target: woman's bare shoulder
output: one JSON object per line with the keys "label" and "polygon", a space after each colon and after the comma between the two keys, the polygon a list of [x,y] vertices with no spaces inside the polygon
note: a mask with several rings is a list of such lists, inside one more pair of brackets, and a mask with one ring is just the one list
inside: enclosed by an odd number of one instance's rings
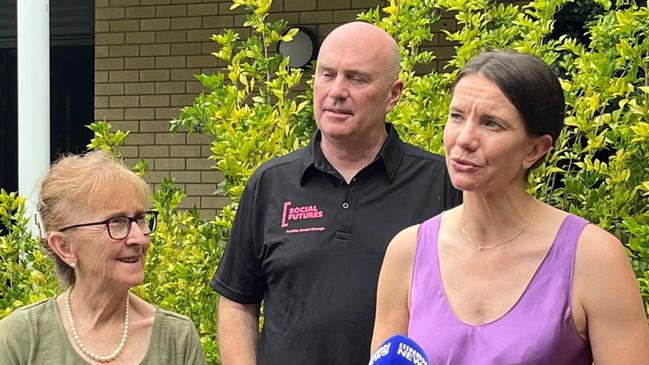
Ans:
{"label": "woman's bare shoulder", "polygon": [[584,229],[579,240],[579,244],[577,254],[577,259],[596,265],[607,264],[622,264],[627,267],[629,263],[628,256],[622,243],[616,236],[594,224],[588,224]]}
{"label": "woman's bare shoulder", "polygon": [[417,224],[406,228],[401,231],[392,239],[387,248],[384,260],[384,266],[392,264],[397,267],[402,267],[405,265],[411,265],[415,255],[417,240],[417,236],[420,224]]}
{"label": "woman's bare shoulder", "polygon": [[[579,298],[583,299],[586,307],[589,302],[600,304],[610,297],[610,293],[617,292],[622,296],[626,295],[635,296],[638,290],[636,282],[625,247],[617,237],[594,224],[588,224],[584,229],[580,237],[577,249],[575,264],[575,290]],[[616,300],[620,300],[619,296]]]}

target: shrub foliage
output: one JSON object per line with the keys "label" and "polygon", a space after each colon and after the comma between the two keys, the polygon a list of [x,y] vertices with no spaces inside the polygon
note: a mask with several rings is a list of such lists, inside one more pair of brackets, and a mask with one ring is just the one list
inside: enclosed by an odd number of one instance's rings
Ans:
{"label": "shrub foliage", "polygon": [[[442,152],[441,138],[450,96],[449,87],[460,67],[483,50],[505,48],[534,53],[552,65],[559,74],[568,105],[566,127],[547,159],[530,177],[529,192],[547,203],[584,217],[617,235],[624,242],[639,282],[645,303],[649,303],[649,122],[649,84],[646,77],[649,66],[649,14],[646,7],[631,1],[594,0],[591,5],[599,8],[599,14],[587,27],[586,37],[579,39],[554,34],[554,16],[568,0],[539,0],[521,5],[481,0],[389,0],[384,7],[369,10],[358,17],[378,25],[394,36],[402,50],[402,77],[406,86],[401,101],[388,117],[405,140],[434,152]],[[210,136],[213,165],[226,176],[217,191],[232,200],[213,221],[201,220],[196,212],[177,209],[184,194],[168,179],[154,195],[154,206],[161,211],[159,229],[154,235],[147,265],[146,283],[135,291],[147,300],[192,317],[198,327],[209,364],[220,364],[214,335],[216,296],[207,285],[223,250],[246,179],[262,162],[306,145],[315,128],[310,94],[296,91],[303,77],[302,70],[288,68],[287,59],[273,53],[277,40],[290,40],[296,30],[285,33],[286,21],[267,22],[271,0],[234,0],[231,8],[246,7],[246,24],[252,34],[244,40],[230,29],[211,38],[221,46],[214,56],[227,65],[220,73],[196,76],[207,89],[170,124],[173,131],[180,128]],[[23,199],[14,193],[0,192],[0,226],[8,227],[0,235],[0,318],[19,306],[56,294],[57,290],[50,264],[28,231]],[[459,29],[444,31],[445,37],[455,45],[455,55],[443,69],[424,74],[415,73],[415,66],[436,60],[434,52],[423,50],[421,46],[434,39],[432,28],[438,25],[442,14],[451,11]],[[88,147],[114,151],[128,133],[113,133],[106,122],[92,124],[95,137]],[[143,174],[147,166],[141,162],[135,169]]]}
{"label": "shrub foliage", "polygon": [[28,219],[25,214],[25,199],[14,192],[8,194],[4,189],[0,189],[0,319],[9,314],[15,309],[24,305],[42,300],[57,293],[57,281],[52,263],[47,256],[44,251],[40,250],[40,243],[37,237],[33,237],[28,227]]}

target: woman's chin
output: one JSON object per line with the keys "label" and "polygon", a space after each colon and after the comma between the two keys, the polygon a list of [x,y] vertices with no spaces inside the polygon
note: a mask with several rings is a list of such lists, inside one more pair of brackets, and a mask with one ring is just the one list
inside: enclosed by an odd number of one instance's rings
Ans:
{"label": "woman's chin", "polygon": [[144,282],[145,275],[143,270],[132,272],[121,271],[117,271],[114,277],[114,281],[120,284],[120,286],[124,286],[130,288],[136,287],[140,285]]}
{"label": "woman's chin", "polygon": [[127,278],[125,278],[124,282],[131,288],[136,287],[140,285],[144,282],[144,274],[143,272],[139,275],[132,275]]}
{"label": "woman's chin", "polygon": [[479,182],[476,181],[472,179],[451,179],[451,182],[454,187],[459,190],[465,192],[471,192],[479,190],[480,186]]}

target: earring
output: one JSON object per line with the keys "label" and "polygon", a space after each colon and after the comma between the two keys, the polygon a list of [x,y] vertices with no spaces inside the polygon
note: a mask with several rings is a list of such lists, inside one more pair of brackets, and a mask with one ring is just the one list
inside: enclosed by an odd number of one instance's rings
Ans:
{"label": "earring", "polygon": [[71,262],[70,264],[69,262],[69,266],[74,269],[75,267],[76,269],[76,264],[75,262]]}

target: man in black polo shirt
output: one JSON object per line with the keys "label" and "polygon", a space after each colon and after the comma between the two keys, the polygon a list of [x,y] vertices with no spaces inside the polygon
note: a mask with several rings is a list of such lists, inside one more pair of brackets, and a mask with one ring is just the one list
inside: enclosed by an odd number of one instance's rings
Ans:
{"label": "man in black polo shirt", "polygon": [[[399,50],[395,41],[381,29],[367,23],[353,22],[335,29],[324,41],[319,53],[314,84],[314,111],[318,130],[309,146],[264,164],[250,178],[242,197],[226,251],[211,284],[221,296],[219,308],[219,337],[222,361],[225,365],[242,364],[300,365],[305,364],[367,365],[374,319],[377,280],[386,247],[394,235],[407,226],[418,223],[459,203],[462,195],[450,185],[443,158],[403,143],[385,117],[399,99],[403,86],[399,78]],[[264,302],[264,323],[261,338],[258,333],[260,303]]]}

